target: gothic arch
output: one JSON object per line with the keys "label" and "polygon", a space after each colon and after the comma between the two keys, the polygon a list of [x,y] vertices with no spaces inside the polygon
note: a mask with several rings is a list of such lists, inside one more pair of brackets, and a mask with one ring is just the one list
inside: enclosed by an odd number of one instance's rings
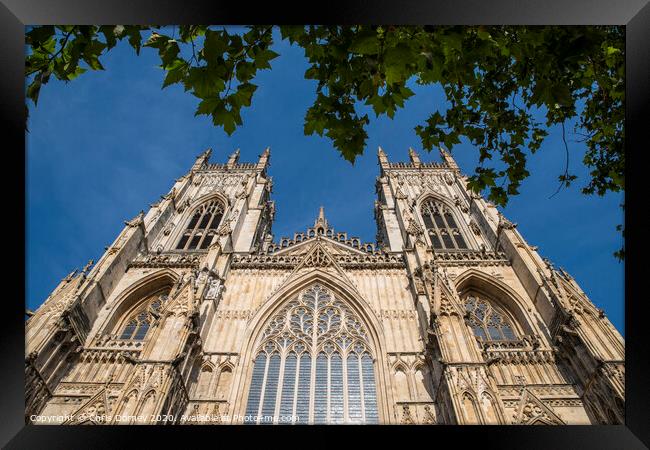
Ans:
{"label": "gothic arch", "polygon": [[460,397],[463,410],[464,425],[481,424],[481,416],[474,395],[470,391],[466,390],[462,392]]}
{"label": "gothic arch", "polygon": [[213,382],[215,375],[215,371],[213,365],[209,363],[203,363],[200,367],[193,391],[193,397],[198,398],[206,398],[211,396],[211,386]]}
{"label": "gothic arch", "polygon": [[[186,230],[191,218],[196,213],[198,209],[213,201],[217,202],[223,210],[221,218],[219,220],[218,226],[222,225],[228,217],[232,209],[232,205],[227,196],[219,192],[213,192],[202,196],[199,198],[192,201],[182,212],[177,219],[176,225],[167,242],[167,245],[172,249],[176,249],[177,246],[181,237]],[[217,239],[213,239],[211,244],[217,241]]]}
{"label": "gothic arch", "polygon": [[140,424],[145,423],[154,422],[151,416],[155,410],[157,393],[153,388],[144,394],[140,403],[136,416],[138,416],[141,421],[139,422]]}
{"label": "gothic arch", "polygon": [[212,379],[218,370],[215,366],[215,364],[199,352],[190,360],[192,361],[185,381],[188,388],[188,392],[192,398],[196,398],[198,396],[199,384],[204,371],[208,371],[212,374],[209,385],[205,387],[207,392],[207,390],[212,383]]}
{"label": "gothic arch", "polygon": [[229,361],[226,361],[218,365],[216,369],[218,373],[223,372],[221,371],[230,369],[229,370],[233,371],[235,370],[235,366]]}
{"label": "gothic arch", "polygon": [[413,394],[411,390],[409,379],[411,374],[409,370],[404,367],[406,366],[399,364],[394,367],[393,374],[393,390],[397,401],[406,401],[410,400]]}
{"label": "gothic arch", "polygon": [[142,300],[153,293],[166,287],[172,288],[180,276],[169,269],[163,269],[150,274],[135,282],[125,289],[113,300],[107,315],[98,328],[98,332],[111,333],[121,324],[139,307]]}
{"label": "gothic arch", "polygon": [[403,361],[399,360],[396,361],[396,362],[391,365],[391,370],[394,372],[400,370],[405,373],[409,373],[409,369],[407,366]]}
{"label": "gothic arch", "polygon": [[369,305],[360,295],[355,288],[342,278],[320,269],[314,269],[308,273],[297,277],[281,286],[262,306],[256,313],[248,324],[241,353],[243,363],[238,366],[238,373],[232,377],[237,380],[237,385],[230,388],[234,390],[235,410],[240,417],[244,417],[246,410],[247,396],[253,371],[253,366],[252,362],[256,355],[258,341],[268,321],[299,293],[315,284],[319,284],[331,292],[336,298],[341,300],[360,318],[369,336],[369,342],[372,347],[376,379],[377,408],[380,422],[388,422],[389,412],[388,407],[389,403],[388,392],[388,367],[385,362],[386,346],[383,333],[383,327]]}
{"label": "gothic arch", "polygon": [[414,206],[419,210],[425,201],[426,201],[430,198],[436,201],[443,203],[450,208],[457,212],[457,208],[454,204],[449,198],[438,193],[428,191],[421,194],[416,198]]}
{"label": "gothic arch", "polygon": [[230,363],[224,363],[217,368],[216,376],[212,380],[211,392],[214,392],[216,397],[221,400],[228,400],[231,389],[232,391],[234,369]]}
{"label": "gothic arch", "polygon": [[[420,400],[423,398],[425,393],[430,399],[436,398],[434,394],[431,377],[431,370],[425,362],[421,361],[417,361],[413,366],[413,380],[415,393],[418,398],[416,399]],[[422,378],[420,381],[418,378],[418,372],[421,374]]]}
{"label": "gothic arch", "polygon": [[113,423],[118,424],[130,424],[132,420],[126,416],[134,416],[137,407],[138,391],[137,389],[132,389],[126,394],[121,401],[120,406],[117,410]]}
{"label": "gothic arch", "polygon": [[514,289],[503,282],[481,271],[472,268],[464,272],[457,277],[454,282],[458,295],[462,297],[466,293],[472,291],[481,293],[485,295],[499,307],[501,311],[508,315],[516,329],[521,334],[535,334],[542,335],[531,315],[527,310],[528,309],[525,301]]}
{"label": "gothic arch", "polygon": [[474,234],[470,229],[457,205],[456,205],[448,198],[439,194],[431,192],[425,192],[418,197],[414,203],[416,215],[425,232],[427,243],[432,246],[431,240],[426,228],[424,218],[422,214],[422,208],[427,201],[432,200],[441,203],[448,208],[460,231],[466,244],[468,250],[474,250],[478,249],[478,242]]}
{"label": "gothic arch", "polygon": [[483,391],[480,396],[479,400],[483,407],[483,415],[487,424],[497,424],[502,423],[503,418],[500,413],[500,409],[495,401],[494,396],[487,392],[488,391]]}

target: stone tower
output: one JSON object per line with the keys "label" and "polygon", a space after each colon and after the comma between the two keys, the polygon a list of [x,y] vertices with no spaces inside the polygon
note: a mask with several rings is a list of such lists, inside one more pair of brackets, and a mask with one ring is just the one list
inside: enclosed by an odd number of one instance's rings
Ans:
{"label": "stone tower", "polygon": [[541,258],[494,206],[467,190],[466,180],[450,155],[441,149],[442,163],[423,163],[412,148],[409,163],[391,163],[380,148],[376,206],[377,243],[366,243],[333,228],[321,208],[311,228],[276,240],[271,233],[274,209],[267,148],[255,163],[240,163],[238,150],[223,164],[209,163],[211,150],[205,151],[162,199],[129,222],[97,263],[67,276],[26,323],[26,419],[31,422],[120,424],[131,423],[399,423],[422,424],[572,424],[624,423],[624,343],[622,337],[567,273]]}

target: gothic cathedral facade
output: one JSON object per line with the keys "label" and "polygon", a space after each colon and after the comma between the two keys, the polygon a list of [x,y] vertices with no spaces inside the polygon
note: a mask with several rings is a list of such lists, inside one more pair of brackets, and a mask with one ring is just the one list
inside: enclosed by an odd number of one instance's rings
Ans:
{"label": "gothic cathedral facade", "polygon": [[312,228],[275,241],[271,233],[274,214],[268,148],[255,163],[240,163],[238,150],[223,164],[211,163],[208,149],[159,201],[129,222],[95,265],[67,276],[26,322],[26,420],[31,423],[98,424],[380,423],[385,424],[624,424],[624,340],[601,310],[597,309],[570,275],[543,258],[493,205],[467,190],[467,181],[450,155],[441,149],[441,163],[424,163],[411,148],[409,162],[390,162],[380,147],[374,212],[378,231],[375,243],[365,243],[330,226],[321,207]]}

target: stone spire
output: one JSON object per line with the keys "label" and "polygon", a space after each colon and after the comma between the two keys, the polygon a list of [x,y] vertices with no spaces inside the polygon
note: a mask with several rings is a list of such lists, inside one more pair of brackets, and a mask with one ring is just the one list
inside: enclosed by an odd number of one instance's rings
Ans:
{"label": "stone spire", "polygon": [[226,165],[228,169],[234,168],[237,163],[239,159],[240,152],[240,148],[236,149],[234,153],[230,155]]}
{"label": "stone spire", "polygon": [[382,169],[385,169],[389,167],[389,162],[386,154],[383,149],[379,145],[378,147],[378,156],[379,164]]}
{"label": "stone spire", "polygon": [[208,163],[210,157],[212,152],[212,148],[208,148],[202,153],[198,156],[192,168],[192,170],[197,170],[204,166],[204,165]]}
{"label": "stone spire", "polygon": [[328,223],[325,217],[324,211],[324,207],[320,205],[319,213],[317,218],[314,224],[314,228],[318,229],[319,228],[327,229],[328,227]]}
{"label": "stone spire", "polygon": [[259,157],[257,165],[257,168],[260,169],[266,167],[270,158],[270,147],[267,147],[264,151]]}
{"label": "stone spire", "polygon": [[409,147],[409,157],[414,166],[418,167],[422,164],[420,158],[418,154],[413,148]]}
{"label": "stone spire", "polygon": [[440,154],[443,161],[449,168],[455,170],[459,170],[459,168],[455,161],[452,157],[446,150],[441,147],[439,147]]}

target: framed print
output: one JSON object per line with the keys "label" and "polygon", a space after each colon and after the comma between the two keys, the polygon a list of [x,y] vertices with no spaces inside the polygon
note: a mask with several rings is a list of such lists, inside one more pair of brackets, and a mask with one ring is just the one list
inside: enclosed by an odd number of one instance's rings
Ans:
{"label": "framed print", "polygon": [[244,6],[209,2],[140,4],[58,1],[3,2],[3,111],[9,139],[6,155],[20,155],[6,165],[7,198],[17,202],[6,213],[14,255],[24,255],[24,285],[6,300],[3,443],[10,449],[52,444],[76,448],[91,440],[99,447],[132,446],[134,439],[172,435],[183,439],[251,433],[340,433],[379,434],[402,444],[406,432],[427,440],[441,433],[463,445],[524,448],[570,447],[643,448],[648,445],[648,357],[641,301],[644,239],[635,215],[643,211],[642,114],[648,104],[650,7],[642,0],[613,5],[603,2],[490,4],[360,3],[323,4],[320,15],[280,5]]}

